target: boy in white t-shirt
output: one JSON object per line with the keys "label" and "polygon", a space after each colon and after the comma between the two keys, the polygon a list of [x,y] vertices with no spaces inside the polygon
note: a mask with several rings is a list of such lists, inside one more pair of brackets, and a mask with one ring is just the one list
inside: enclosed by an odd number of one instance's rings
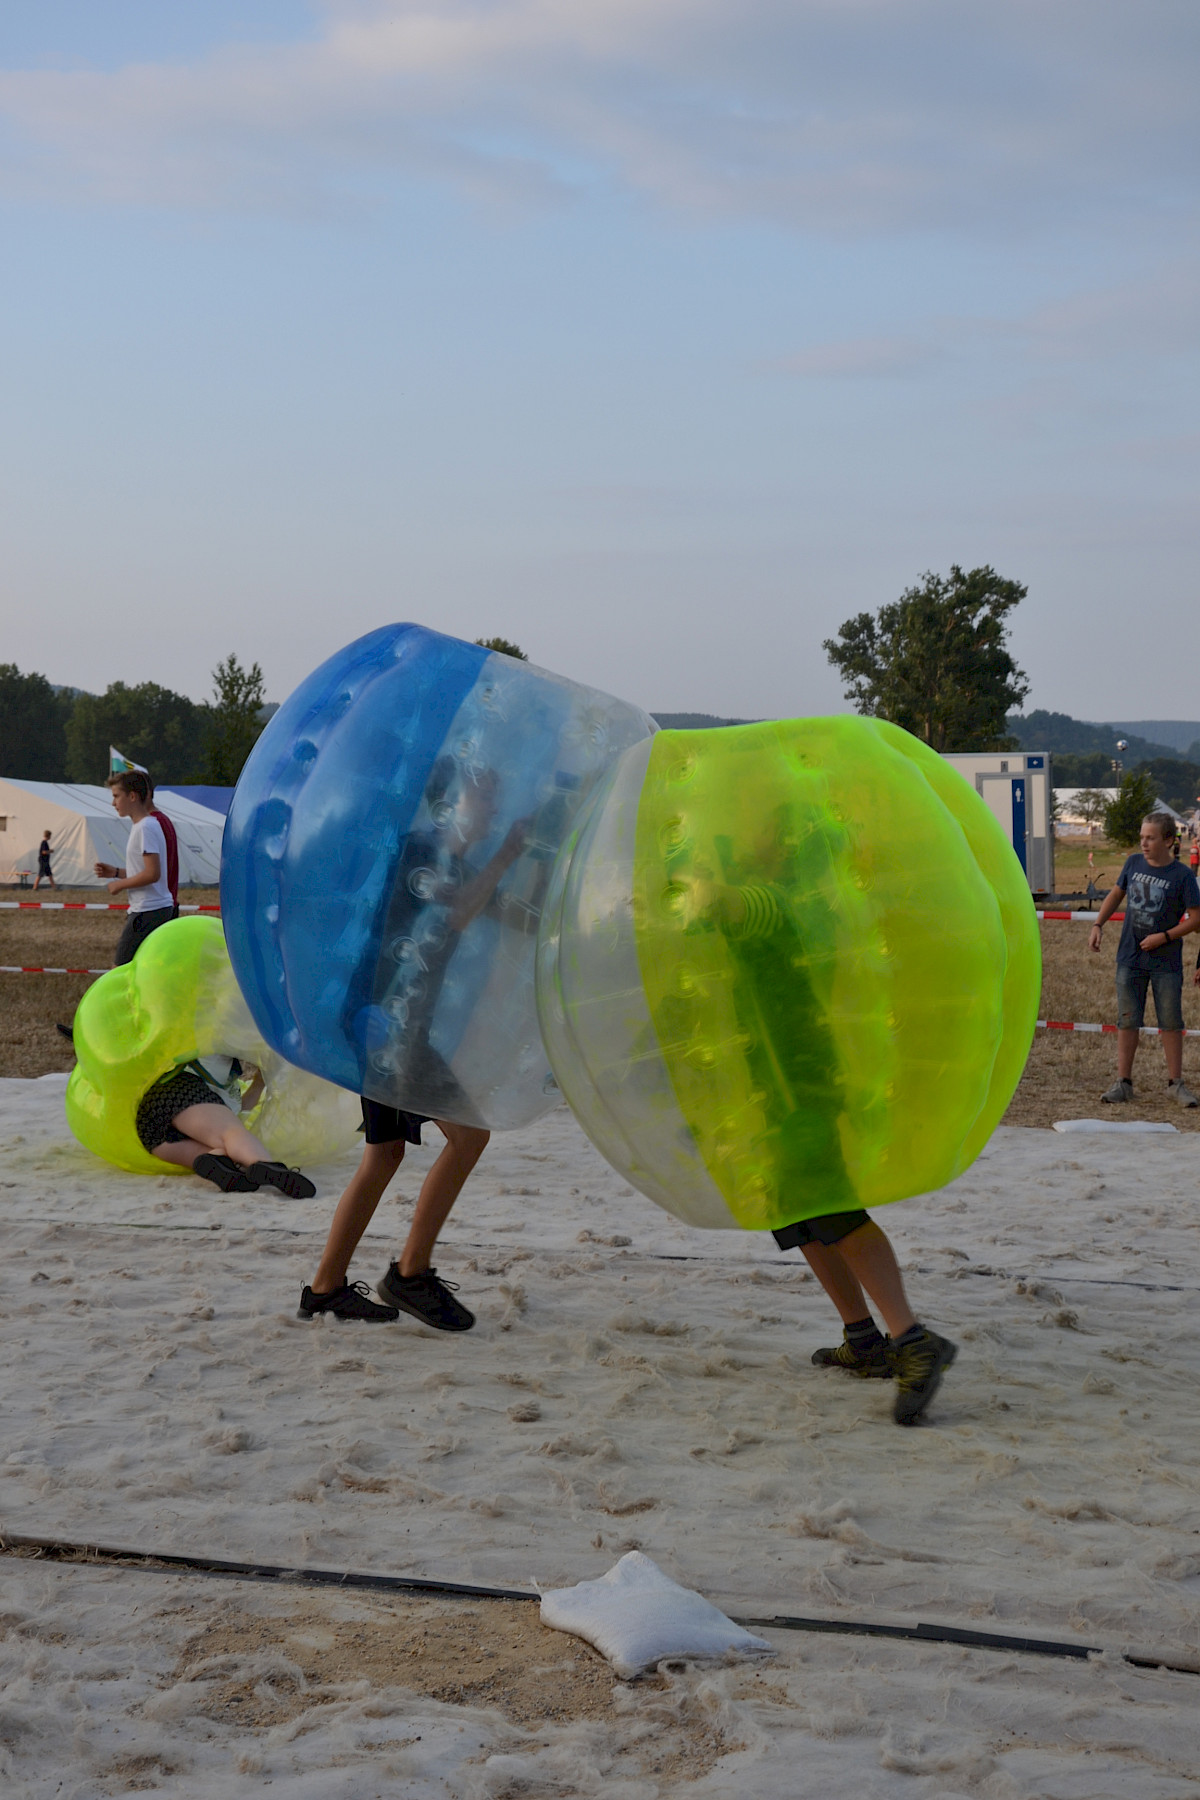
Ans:
{"label": "boy in white t-shirt", "polygon": [[113,807],[119,817],[131,820],[125,868],[96,862],[95,874],[108,878],[108,891],[113,895],[123,892],[129,893],[129,914],[117,946],[115,966],[129,963],[148,934],[177,915],[167,881],[167,848],[163,830],[153,815],[153,794],[148,777],[141,771],[128,771],[109,778]]}

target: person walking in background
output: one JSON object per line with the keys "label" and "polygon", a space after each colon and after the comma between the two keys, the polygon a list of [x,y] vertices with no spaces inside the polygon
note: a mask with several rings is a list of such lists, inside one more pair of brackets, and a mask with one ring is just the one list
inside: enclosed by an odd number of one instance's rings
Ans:
{"label": "person walking in background", "polygon": [[57,885],[54,879],[51,867],[51,830],[46,830],[43,834],[43,838],[38,848],[38,870],[34,885],[34,892],[38,889],[44,879],[48,881],[50,888],[54,889]]}
{"label": "person walking in background", "polygon": [[107,879],[108,892],[113,896],[126,891],[129,895],[129,914],[117,945],[115,967],[130,962],[147,936],[174,917],[176,910],[167,881],[167,846],[162,827],[152,815],[152,787],[144,771],[129,771],[112,776],[108,784],[112,793],[112,804],[119,817],[131,821],[125,868],[98,862],[94,865],[96,874]]}
{"label": "person walking in background", "polygon": [[1116,979],[1118,1002],[1118,1079],[1101,1097],[1104,1103],[1127,1103],[1133,1099],[1132,1070],[1143,1024],[1147,990],[1153,987],[1155,1011],[1168,1074],[1168,1096],[1187,1108],[1200,1107],[1200,1100],[1183,1081],[1182,938],[1200,927],[1200,889],[1195,875],[1172,857],[1177,827],[1169,814],[1154,811],[1141,822],[1140,852],[1127,858],[1116,884],[1105,898],[1090,933],[1090,950],[1100,951],[1104,924],[1124,900],[1125,916],[1117,954]]}

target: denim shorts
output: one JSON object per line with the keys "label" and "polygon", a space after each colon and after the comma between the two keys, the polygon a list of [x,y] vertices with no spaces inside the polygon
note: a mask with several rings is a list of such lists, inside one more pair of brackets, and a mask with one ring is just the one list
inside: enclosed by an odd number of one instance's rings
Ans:
{"label": "denim shorts", "polygon": [[1167,970],[1157,971],[1141,970],[1118,963],[1116,970],[1119,1029],[1138,1029],[1143,1025],[1147,989],[1152,986],[1157,1024],[1161,1031],[1183,1030],[1182,1001],[1183,972]]}

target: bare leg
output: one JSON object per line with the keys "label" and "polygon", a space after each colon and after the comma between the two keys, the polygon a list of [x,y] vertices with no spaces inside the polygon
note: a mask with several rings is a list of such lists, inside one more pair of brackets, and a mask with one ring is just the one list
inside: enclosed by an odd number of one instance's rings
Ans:
{"label": "bare leg", "polygon": [[408,1278],[429,1268],[437,1237],[462,1188],[486,1147],[490,1134],[486,1130],[438,1120],[436,1124],[448,1141],[429,1171],[421,1188],[408,1235],[398,1263],[400,1274]]}
{"label": "bare leg", "polygon": [[844,1324],[858,1323],[868,1317],[870,1309],[862,1288],[840,1253],[840,1246],[824,1246],[816,1241],[802,1246],[802,1252],[837,1311]]}
{"label": "bare leg", "polygon": [[331,1294],[345,1283],[352,1256],[384,1192],[403,1161],[406,1146],[403,1138],[389,1143],[364,1146],[359,1166],[340,1199],[334,1215],[321,1261],[312,1284],[315,1294]]}
{"label": "bare leg", "polygon": [[1140,1035],[1138,1029],[1118,1029],[1118,1079],[1131,1080],[1135,1055],[1139,1045]]}
{"label": "bare leg", "polygon": [[257,1162],[270,1160],[269,1152],[238,1120],[229,1108],[221,1103],[195,1105],[182,1109],[173,1121],[176,1128],[186,1134],[184,1140],[157,1146],[153,1154],[161,1160],[191,1169],[198,1155],[216,1153],[225,1155],[242,1167],[248,1167]]}
{"label": "bare leg", "polygon": [[1169,1080],[1176,1082],[1182,1079],[1183,1031],[1160,1031],[1160,1040],[1162,1044]]}
{"label": "bare leg", "polygon": [[[914,1325],[916,1320],[908,1302],[895,1253],[887,1237],[873,1221],[869,1220],[838,1242],[834,1250],[847,1266],[847,1272],[870,1298],[878,1309],[892,1338],[897,1338]],[[825,1286],[820,1270],[814,1262],[814,1271]],[[830,1297],[842,1311],[835,1294],[831,1292]],[[857,1317],[865,1317],[865,1306]]]}

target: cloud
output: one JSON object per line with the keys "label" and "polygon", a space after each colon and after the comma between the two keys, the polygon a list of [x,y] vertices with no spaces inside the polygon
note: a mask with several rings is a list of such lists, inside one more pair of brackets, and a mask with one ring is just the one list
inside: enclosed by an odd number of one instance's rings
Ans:
{"label": "cloud", "polygon": [[476,195],[525,203],[567,198],[600,184],[685,213],[762,218],[835,234],[926,227],[978,230],[1056,219],[1184,209],[1200,13],[1176,0],[1056,0],[996,0],[984,9],[955,0],[324,0],[317,37],[290,45],[232,45],[192,63],[132,65],[118,70],[0,70],[0,185],[9,195],[189,207],[283,210],[357,206],[389,176],[437,180]]}

